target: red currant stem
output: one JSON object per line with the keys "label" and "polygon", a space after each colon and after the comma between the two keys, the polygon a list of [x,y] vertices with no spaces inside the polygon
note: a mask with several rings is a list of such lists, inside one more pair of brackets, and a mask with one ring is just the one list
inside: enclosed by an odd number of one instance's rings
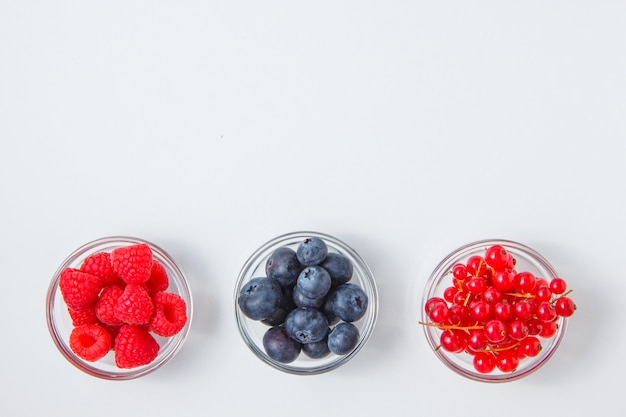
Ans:
{"label": "red currant stem", "polygon": [[520,342],[518,342],[514,344],[509,346],[497,348],[491,347],[481,350],[478,351],[480,352],[496,352],[508,350],[516,347],[520,345]]}
{"label": "red currant stem", "polygon": [[515,297],[524,298],[535,298],[535,295],[529,294],[511,293],[503,293],[503,295],[511,296]]}
{"label": "red currant stem", "polygon": [[559,295],[556,297],[552,299],[551,304],[554,305],[558,299],[569,296],[573,291],[574,290],[568,290],[568,291],[564,293]]}
{"label": "red currant stem", "polygon": [[471,293],[468,292],[468,293],[464,301],[464,302],[463,306],[467,306],[467,305],[469,302],[470,296],[471,298]]}
{"label": "red currant stem", "polygon": [[482,329],[485,327],[481,325],[468,326],[446,325],[434,323],[431,323],[417,322],[421,325],[432,327],[436,327],[441,330],[467,330]]}

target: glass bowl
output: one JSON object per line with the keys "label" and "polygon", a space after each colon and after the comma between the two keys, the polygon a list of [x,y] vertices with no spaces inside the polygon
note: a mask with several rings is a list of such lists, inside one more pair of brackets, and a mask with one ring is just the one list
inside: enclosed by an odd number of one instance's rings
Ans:
{"label": "glass bowl", "polygon": [[[88,243],[75,250],[58,268],[52,278],[47,292],[46,307],[47,322],[49,331],[55,344],[63,356],[73,365],[87,374],[107,380],[128,380],[140,377],[155,371],[171,360],[181,348],[185,341],[189,331],[192,319],[192,298],[189,284],[184,274],[172,257],[159,247],[147,241],[132,237],[114,236],[99,239]],[[187,321],[183,328],[176,335],[169,337],[163,337],[152,334],[160,346],[157,357],[150,364],[128,369],[118,368],[115,363],[113,349],[103,358],[93,362],[87,361],[78,356],[70,349],[69,340],[71,332],[74,327],[65,302],[60,291],[59,284],[61,272],[67,268],[79,268],[85,259],[90,255],[101,252],[110,252],[116,248],[143,243],[147,244],[151,248],[154,260],[158,260],[165,269],[168,275],[169,285],[166,291],[177,294],[185,301],[187,310]]]}
{"label": "glass bowl", "polygon": [[[234,305],[236,322],[240,333],[246,344],[257,357],[267,364],[283,372],[299,375],[312,375],[324,373],[337,368],[351,360],[364,346],[372,334],[377,319],[378,309],[378,292],[372,273],[364,261],[355,250],[336,238],[325,234],[305,231],[286,234],[270,240],[255,251],[244,264],[236,282],[234,294]],[[308,237],[314,237],[321,238],[326,243],[329,253],[338,253],[345,256],[353,263],[353,275],[349,282],[359,285],[367,295],[369,304],[363,317],[353,323],[359,330],[359,339],[355,347],[345,355],[339,355],[332,353],[322,358],[312,359],[302,353],[292,362],[288,363],[279,362],[271,358],[265,351],[263,345],[263,336],[270,326],[256,320],[251,319],[244,315],[240,309],[238,303],[239,294],[243,286],[253,277],[266,277],[265,267],[267,260],[276,249],[286,246],[295,251],[300,243]]]}
{"label": "glass bowl", "polygon": [[550,263],[534,250],[512,240],[479,240],[456,249],[444,258],[432,273],[426,284],[422,300],[422,325],[427,340],[436,356],[449,368],[458,374],[476,381],[495,383],[514,381],[524,377],[536,371],[548,361],[555,353],[564,336],[566,329],[567,319],[559,316],[556,321],[558,328],[553,336],[548,338],[540,338],[542,348],[538,355],[521,359],[516,370],[508,373],[502,372],[496,367],[491,373],[485,374],[475,370],[473,364],[473,356],[465,352],[461,353],[451,353],[440,347],[440,336],[443,331],[434,326],[427,326],[423,324],[430,321],[426,312],[426,301],[432,297],[439,297],[444,298],[444,290],[452,284],[452,269],[458,262],[465,263],[472,255],[484,256],[487,248],[493,245],[501,245],[516,258],[515,271],[520,272],[526,271],[533,274],[538,278],[543,278],[549,282],[558,275]]}

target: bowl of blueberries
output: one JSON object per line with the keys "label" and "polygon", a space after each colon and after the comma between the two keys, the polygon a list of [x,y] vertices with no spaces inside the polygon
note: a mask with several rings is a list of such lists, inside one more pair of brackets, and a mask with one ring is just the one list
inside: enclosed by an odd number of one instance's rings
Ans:
{"label": "bowl of blueberries", "polygon": [[236,282],[234,297],[235,316],[239,331],[246,344],[257,357],[270,366],[287,373],[301,375],[321,374],[337,368],[352,359],[365,345],[372,333],[377,319],[378,307],[378,292],[372,272],[357,252],[343,242],[331,236],[316,232],[294,232],[274,238],[257,249],[244,264]]}

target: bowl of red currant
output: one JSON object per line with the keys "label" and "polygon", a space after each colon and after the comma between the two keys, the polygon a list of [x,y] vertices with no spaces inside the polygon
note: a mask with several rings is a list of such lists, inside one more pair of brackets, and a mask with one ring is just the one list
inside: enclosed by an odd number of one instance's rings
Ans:
{"label": "bowl of red currant", "polygon": [[313,375],[328,372],[345,364],[356,356],[366,344],[374,329],[378,310],[378,293],[372,272],[357,252],[341,240],[326,234],[305,231],[290,233],[273,238],[253,252],[243,266],[235,284],[234,298],[235,318],[240,333],[246,345],[260,360],[274,368],[289,374],[302,375]]}
{"label": "bowl of red currant", "polygon": [[469,379],[485,382],[505,382],[517,380],[536,371],[553,356],[564,337],[568,318],[574,314],[576,307],[566,282],[546,259],[534,250],[522,244],[507,240],[482,240],[460,247],[442,260],[432,273],[425,287],[422,303],[422,316],[420,324],[434,353],[448,368]]}
{"label": "bowl of red currant", "polygon": [[169,254],[153,243],[133,237],[113,236],[98,239],[83,245],[71,253],[60,265],[54,274],[49,285],[46,302],[46,311],[48,327],[54,343],[60,352],[72,365],[89,375],[109,380],[128,380],[146,375],[162,367],[174,357],[184,344],[191,325],[192,307],[191,291],[186,277],[179,266]]}

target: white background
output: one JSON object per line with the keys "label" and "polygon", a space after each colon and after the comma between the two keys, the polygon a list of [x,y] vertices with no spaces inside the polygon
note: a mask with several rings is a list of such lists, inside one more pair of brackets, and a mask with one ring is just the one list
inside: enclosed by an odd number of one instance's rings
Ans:
{"label": "white background", "polygon": [[[624,373],[624,277],[626,109],[626,1],[101,1],[0,1],[0,268],[3,285],[1,311],[0,416],[222,415],[260,416],[379,415],[593,415],[602,406],[608,416],[624,411],[620,380]],[[578,308],[559,351],[545,367],[521,381],[494,385],[470,381],[449,371],[431,352],[417,321],[423,283],[441,258],[460,245],[483,238],[505,238],[524,243],[544,255],[571,286]],[[123,234],[148,239],[167,250],[188,274],[196,306],[190,336],[177,357],[159,371],[137,380],[114,383],[87,376],[66,362],[54,345],[46,327],[44,304],[47,287],[56,268],[74,249],[95,238]],[[247,257],[261,244],[282,233],[311,229],[333,235],[355,248],[374,271],[380,294],[379,322],[368,344],[352,362],[326,375],[303,377],[284,374],[262,363],[245,347],[233,320],[233,282]]]}

